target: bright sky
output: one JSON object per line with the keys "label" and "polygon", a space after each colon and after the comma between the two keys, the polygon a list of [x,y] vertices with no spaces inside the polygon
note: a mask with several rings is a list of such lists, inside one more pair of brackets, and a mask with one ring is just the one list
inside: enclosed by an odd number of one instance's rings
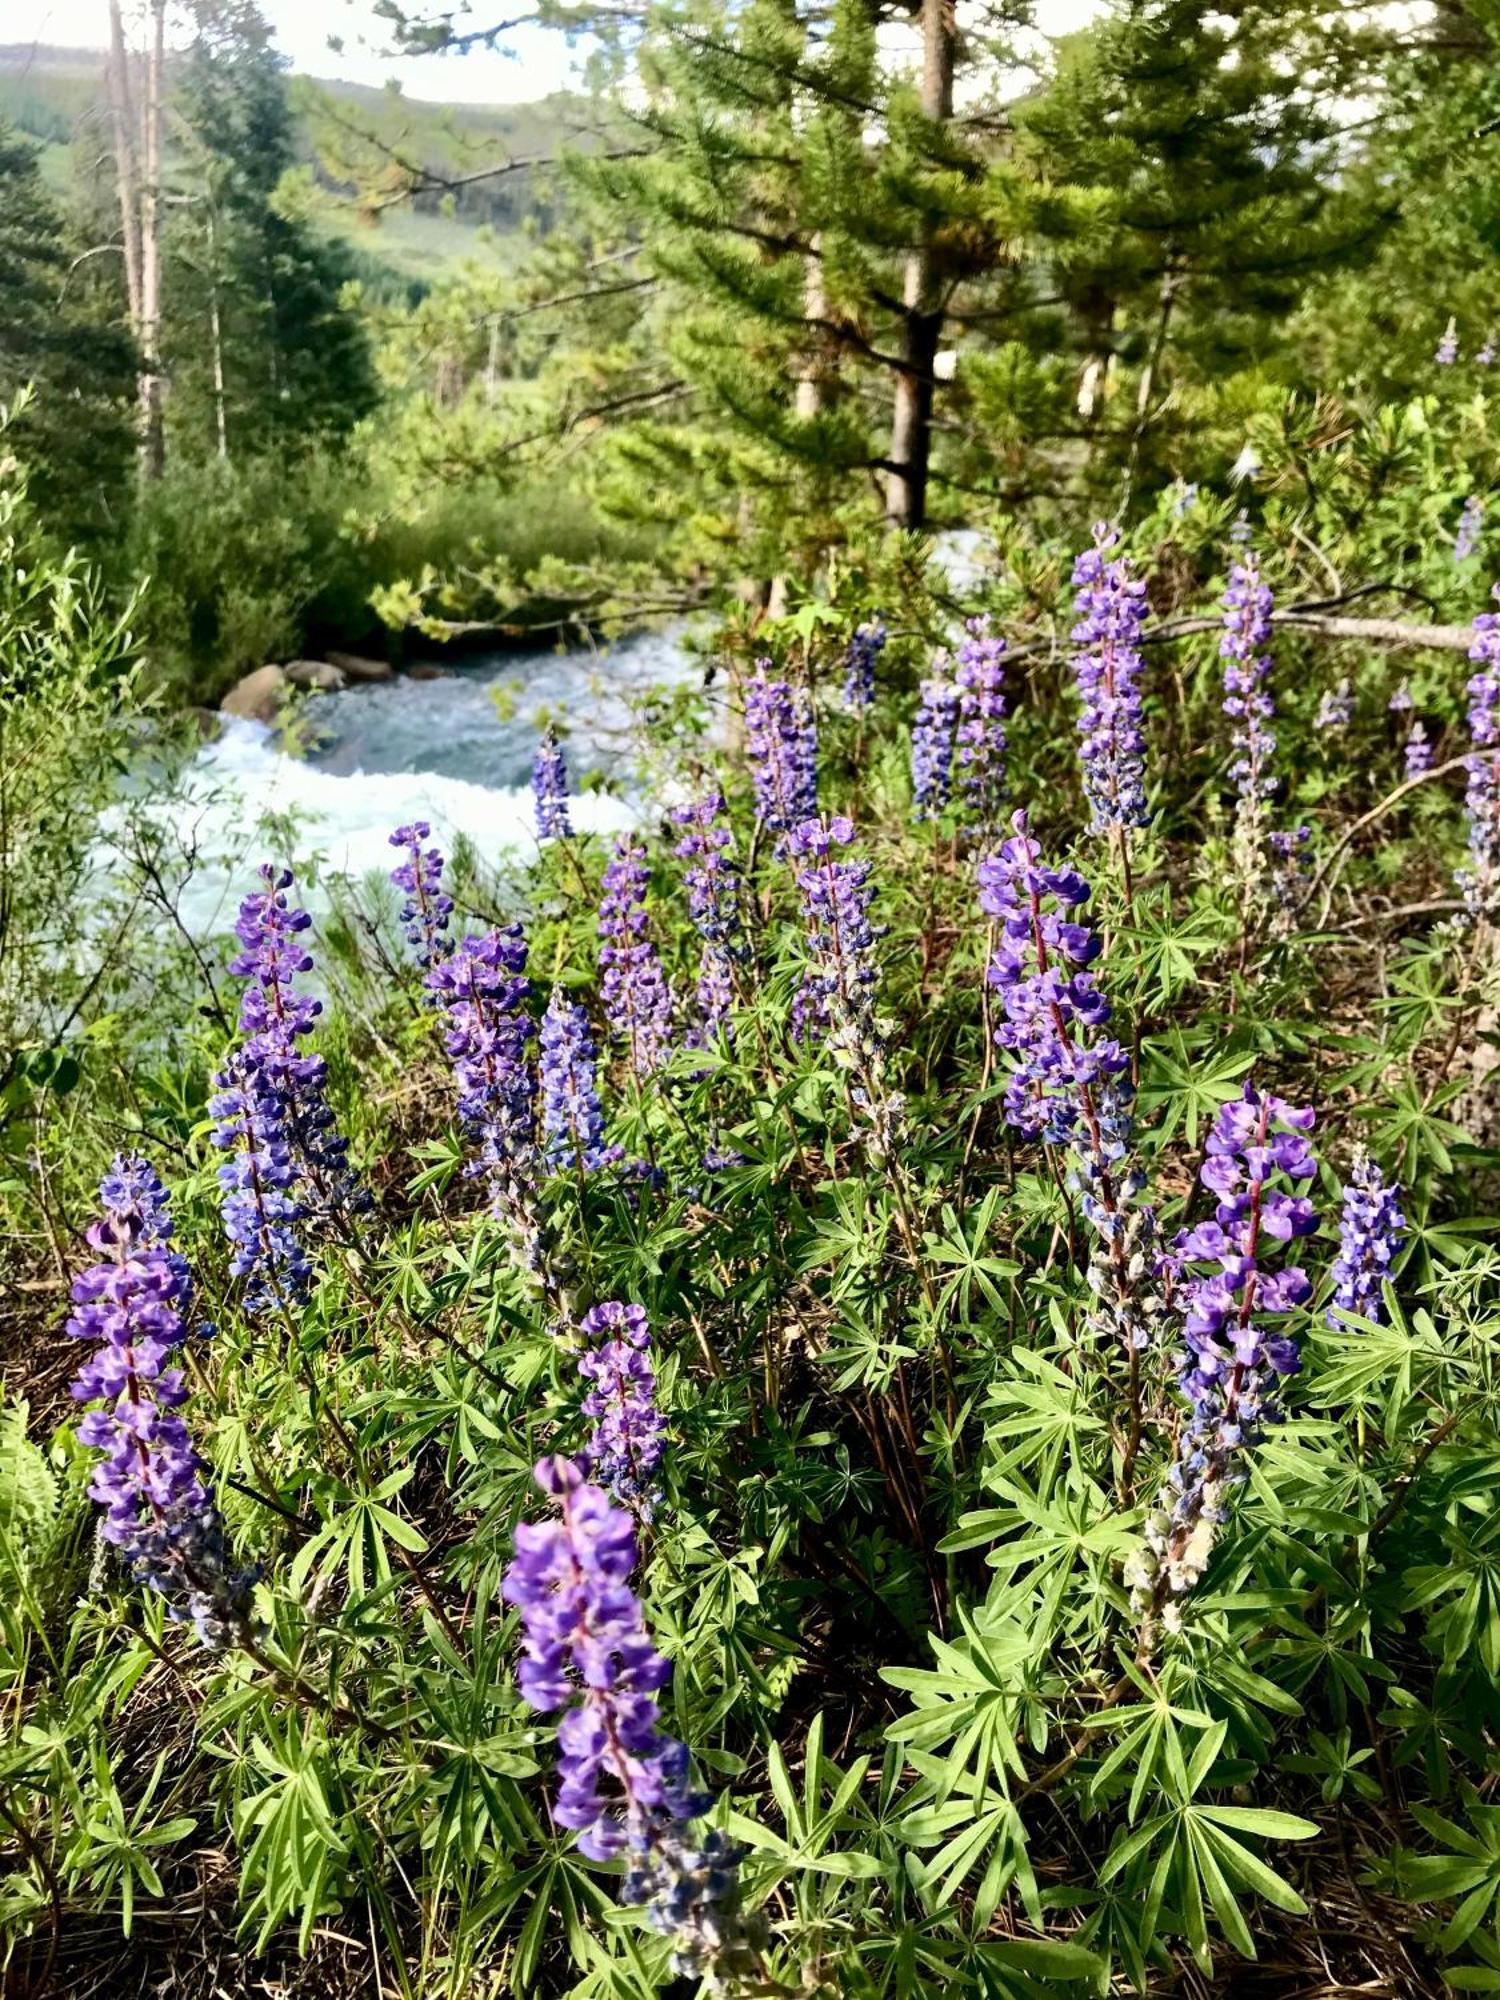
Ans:
{"label": "bright sky", "polygon": [[[282,50],[299,73],[379,86],[395,77],[409,96],[446,102],[499,103],[531,101],[569,83],[575,56],[558,33],[524,28],[509,31],[496,53],[481,49],[463,56],[392,58],[381,53],[388,45],[387,27],[375,17],[369,0],[258,0]],[[34,41],[67,47],[101,48],[108,38],[107,0],[0,0],[0,42],[10,44]],[[1102,0],[1042,0],[1036,12],[1044,34],[1061,34],[1076,28],[1098,11]],[[471,1],[476,26],[515,10],[509,0]],[[343,42],[339,53],[329,47],[330,37]],[[125,0],[128,23],[133,0]]]}

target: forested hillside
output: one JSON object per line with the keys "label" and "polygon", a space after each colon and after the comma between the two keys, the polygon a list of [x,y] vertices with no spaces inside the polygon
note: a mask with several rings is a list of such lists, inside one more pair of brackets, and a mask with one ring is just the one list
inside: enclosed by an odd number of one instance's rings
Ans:
{"label": "forested hillside", "polygon": [[[1428,2000],[1500,1992],[1500,433],[1500,0],[1404,5],[1108,0],[1095,11],[884,0],[540,0],[527,24],[574,38],[590,93],[492,114],[291,79],[254,0],[146,0],[95,60],[36,53],[0,79],[0,1969],[6,2000],[1118,2000]],[[448,65],[517,32],[513,18],[381,4],[380,33]]]}

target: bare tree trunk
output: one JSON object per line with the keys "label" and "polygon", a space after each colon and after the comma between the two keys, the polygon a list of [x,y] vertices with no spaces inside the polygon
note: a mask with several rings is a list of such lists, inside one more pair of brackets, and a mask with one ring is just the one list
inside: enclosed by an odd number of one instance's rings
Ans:
{"label": "bare tree trunk", "polygon": [[163,389],[160,355],[161,313],[161,255],[160,238],[164,63],[165,0],[152,0],[152,27],[147,59],[143,157],[144,169],[140,206],[140,293],[139,337],[142,357],[141,391],[142,477],[149,481],[159,479],[164,468]]}
{"label": "bare tree trunk", "polygon": [[[811,421],[820,414],[824,406],[826,363],[819,334],[811,323],[827,318],[827,301],[818,238],[813,238],[810,255],[804,261],[804,314],[808,323],[807,346],[798,360],[794,401],[794,413],[800,421]],[[787,614],[789,578],[783,571],[772,578],[766,603],[767,617],[779,618]]]}
{"label": "bare tree trunk", "polygon": [[110,46],[107,74],[108,99],[121,224],[128,307],[133,331],[139,339],[141,312],[141,250],[134,120],[132,111],[128,60],[124,36],[120,0],[110,0]]}
{"label": "bare tree trunk", "polygon": [[[886,517],[895,525],[908,529],[920,528],[925,521],[927,485],[931,451],[934,368],[944,322],[943,287],[930,240],[925,237],[908,255],[903,286],[904,312],[892,423],[886,496]],[[922,0],[923,58],[921,109],[935,125],[945,124],[952,118],[957,36],[955,0]]]}

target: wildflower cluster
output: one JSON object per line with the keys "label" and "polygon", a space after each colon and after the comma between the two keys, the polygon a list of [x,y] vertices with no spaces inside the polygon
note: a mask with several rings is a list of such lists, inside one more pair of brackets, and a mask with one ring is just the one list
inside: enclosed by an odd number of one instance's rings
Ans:
{"label": "wildflower cluster", "polygon": [[425,847],[432,830],[425,820],[398,827],[389,837],[389,845],[405,850],[406,858],[391,874],[390,880],[405,895],[400,914],[403,932],[420,966],[427,968],[453,948],[448,930],[454,904],[442,889],[444,858],[437,846]]}
{"label": "wildflower cluster", "polygon": [[630,1580],[638,1562],[634,1520],[566,1458],[554,1457],[535,1466],[536,1483],[557,1505],[555,1519],[517,1525],[515,1558],[504,1577],[503,1595],[520,1610],[526,1638],[517,1681],[525,1703],[542,1713],[562,1712],[558,1725],[559,1783],[553,1817],[577,1833],[579,1849],[592,1860],[626,1859],[622,1900],[646,1906],[649,1920],[674,1942],[674,1972],[713,1980],[747,1952],[737,1915],[736,1853],[717,1831],[692,1840],[687,1829],[707,1810],[708,1798],[690,1788],[687,1750],[661,1729],[657,1697],[670,1678],[671,1666],[654,1648]]}
{"label": "wildflower cluster", "polygon": [[573,831],[570,818],[568,773],[564,753],[555,729],[549,726],[543,732],[534,756],[531,781],[534,798],[536,829],[539,842],[570,837]]}
{"label": "wildflower cluster", "polygon": [[582,1406],[595,1423],[582,1457],[591,1476],[606,1483],[619,1502],[639,1508],[648,1518],[657,1496],[656,1472],[662,1456],[664,1421],[656,1405],[656,1379],[650,1358],[648,1317],[641,1305],[612,1302],[597,1304],[583,1318],[580,1330],[588,1346],[579,1358],[579,1371],[594,1384]]}
{"label": "wildflower cluster", "polygon": [[976,617],[969,621],[959,651],[955,678],[958,691],[958,718],[956,730],[958,789],[973,826],[978,830],[996,825],[1006,793],[1007,765],[1006,705],[1003,637],[990,632],[986,619]]}
{"label": "wildflower cluster", "polygon": [[1349,680],[1346,675],[1332,688],[1323,690],[1314,719],[1314,728],[1320,731],[1340,730],[1348,726],[1354,715],[1354,698]]}
{"label": "wildflower cluster", "polygon": [[644,849],[632,834],[620,835],[605,871],[599,917],[601,985],[606,1018],[627,1047],[630,1069],[642,1080],[659,1068],[669,1052],[673,1013],[672,997],[656,946],[650,936],[646,902],[650,873]]}
{"label": "wildflower cluster", "polygon": [[1077,649],[1073,669],[1083,705],[1078,724],[1085,793],[1091,809],[1091,832],[1145,825],[1149,818],[1146,800],[1140,638],[1146,610],[1145,585],[1133,576],[1129,557],[1110,557],[1120,537],[1106,522],[1094,528],[1094,547],[1078,556],[1073,572],[1078,618],[1071,635]]}
{"label": "wildflower cluster", "polygon": [[1383,1290],[1405,1239],[1406,1220],[1400,1204],[1400,1187],[1386,1182],[1377,1161],[1362,1148],[1342,1189],[1339,1254],[1332,1268],[1334,1295],[1327,1312],[1328,1323],[1338,1329],[1347,1313],[1380,1323],[1386,1317]]}
{"label": "wildflower cluster", "polygon": [[1237,1460],[1280,1415],[1274,1396],[1276,1382],[1298,1370],[1299,1350],[1287,1328],[1289,1317],[1310,1298],[1311,1284],[1300,1265],[1272,1266],[1269,1250],[1313,1234],[1319,1223],[1310,1199],[1297,1190],[1314,1178],[1318,1166],[1308,1139],[1315,1114],[1247,1084],[1240,1097],[1223,1105],[1210,1132],[1200,1179],[1216,1198],[1215,1218],[1181,1232],[1172,1248],[1185,1341],[1178,1381],[1189,1408],[1165,1500],[1147,1523],[1144,1543],[1127,1575],[1148,1626],[1160,1615],[1170,1627],[1180,1620],[1175,1602],[1194,1586],[1206,1567],[1237,1471]]}
{"label": "wildflower cluster", "polygon": [[153,1171],[140,1159],[118,1158],[100,1186],[103,1214],[85,1232],[100,1260],[73,1280],[69,1335],[96,1344],[71,1386],[76,1401],[95,1404],[79,1425],[79,1441],[103,1454],[93,1473],[90,1496],[106,1511],[101,1533],[118,1549],[133,1576],[165,1597],[171,1616],[191,1622],[204,1646],[219,1650],[247,1634],[252,1573],[233,1571],[207,1471],[178,1412],[187,1399],[183,1373],[171,1361],[183,1342],[192,1289],[187,1263],[171,1246],[171,1225],[165,1192]]}
{"label": "wildflower cluster", "polygon": [[794,689],[786,680],[768,678],[769,660],[762,659],[744,685],[744,709],[746,750],[760,822],[770,831],[782,832],[817,812],[817,730],[806,692]]}

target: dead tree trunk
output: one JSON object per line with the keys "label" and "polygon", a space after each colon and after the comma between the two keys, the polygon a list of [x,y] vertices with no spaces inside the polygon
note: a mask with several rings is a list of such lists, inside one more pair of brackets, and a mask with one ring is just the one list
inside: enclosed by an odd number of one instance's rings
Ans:
{"label": "dead tree trunk", "polygon": [[[892,524],[907,529],[919,529],[925,522],[935,380],[934,368],[945,317],[944,288],[929,229],[924,229],[923,238],[908,255],[903,284],[903,316],[887,471],[886,514]],[[952,118],[957,36],[955,0],[922,0],[923,58],[921,109],[934,126],[943,126]]]}
{"label": "dead tree trunk", "polygon": [[161,358],[161,245],[160,241],[164,66],[165,0],[152,0],[151,39],[147,55],[142,182],[140,204],[140,293],[139,338],[142,360],[140,388],[141,458],[142,476],[150,482],[161,477],[165,460]]}

